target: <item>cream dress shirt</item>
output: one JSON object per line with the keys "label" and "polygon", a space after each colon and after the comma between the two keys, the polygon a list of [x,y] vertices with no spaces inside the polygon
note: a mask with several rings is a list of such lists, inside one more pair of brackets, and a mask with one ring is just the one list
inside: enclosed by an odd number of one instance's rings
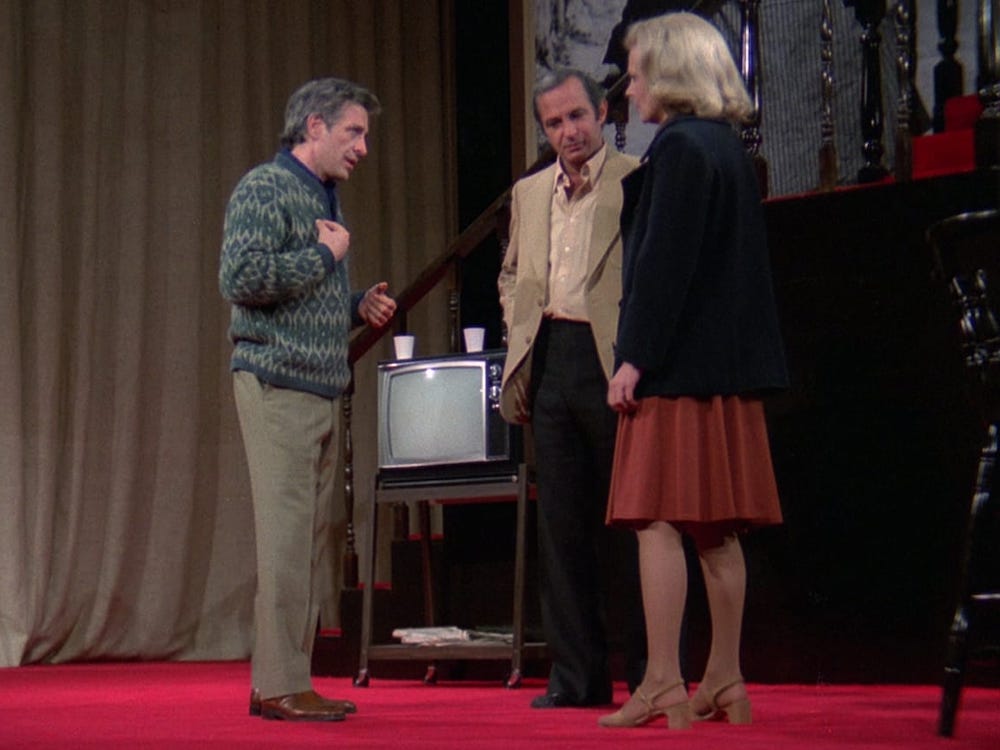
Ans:
{"label": "cream dress shirt", "polygon": [[603,145],[580,169],[583,182],[573,195],[569,195],[570,177],[563,168],[561,161],[557,163],[552,194],[549,257],[548,299],[543,312],[548,317],[589,323],[585,293],[588,274],[588,257],[595,206],[597,201],[596,185],[601,176],[607,155],[607,146]]}

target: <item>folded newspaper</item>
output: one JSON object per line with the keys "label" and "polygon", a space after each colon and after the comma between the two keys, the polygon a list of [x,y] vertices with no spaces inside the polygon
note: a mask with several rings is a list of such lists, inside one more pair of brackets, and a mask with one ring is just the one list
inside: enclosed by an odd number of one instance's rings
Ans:
{"label": "folded newspaper", "polygon": [[437,627],[405,628],[398,628],[392,631],[393,637],[400,639],[403,644],[430,645],[428,646],[445,645],[474,641],[489,641],[513,644],[513,637],[511,633],[463,629],[452,626],[439,626]]}

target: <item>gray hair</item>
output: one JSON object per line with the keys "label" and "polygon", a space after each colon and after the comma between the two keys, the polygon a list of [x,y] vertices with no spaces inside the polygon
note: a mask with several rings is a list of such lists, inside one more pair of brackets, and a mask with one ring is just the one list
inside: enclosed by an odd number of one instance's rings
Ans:
{"label": "gray hair", "polygon": [[303,85],[291,95],[286,105],[284,128],[280,138],[281,145],[290,148],[306,140],[306,126],[309,115],[318,114],[329,128],[339,119],[345,105],[352,103],[361,106],[371,115],[377,115],[382,108],[376,96],[365,88],[350,81],[331,77],[312,80]]}
{"label": "gray hair", "polygon": [[667,114],[688,114],[708,118],[720,118],[738,125],[746,122],[753,115],[753,105],[730,51],[721,35],[713,25],[696,14],[679,12],[658,16],[632,25],[625,36],[625,47],[638,53],[639,63],[647,78],[648,91],[659,103]]}
{"label": "gray hair", "polygon": [[541,126],[537,102],[540,96],[558,87],[571,78],[575,78],[580,81],[594,110],[595,116],[599,112],[600,106],[605,100],[606,96],[604,88],[584,72],[573,68],[558,68],[544,75],[535,85],[533,93],[533,108],[536,121]]}

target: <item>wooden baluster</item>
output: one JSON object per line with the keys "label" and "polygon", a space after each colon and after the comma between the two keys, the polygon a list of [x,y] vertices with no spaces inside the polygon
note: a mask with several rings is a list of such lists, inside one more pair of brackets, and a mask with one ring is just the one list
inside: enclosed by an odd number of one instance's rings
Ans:
{"label": "wooden baluster", "polygon": [[977,92],[984,109],[975,127],[975,156],[976,166],[980,168],[991,168],[1000,166],[1000,0],[979,0],[977,12],[977,60],[978,64],[977,83]]}
{"label": "wooden baluster", "polygon": [[627,145],[627,134],[626,136],[627,123],[615,123],[615,145],[617,150],[624,152]]}
{"label": "wooden baluster", "polygon": [[884,126],[883,117],[881,69],[879,52],[881,41],[879,26],[885,15],[886,9],[885,0],[845,0],[845,5],[854,5],[856,18],[863,25],[860,38],[862,49],[862,90],[861,117],[862,149],[864,164],[858,171],[857,179],[861,183],[873,182],[883,178],[889,173],[882,161],[884,150],[882,139]]}
{"label": "wooden baluster", "polygon": [[767,161],[760,152],[762,140],[760,129],[761,117],[761,107],[759,87],[759,69],[760,65],[759,52],[759,10],[760,0],[740,0],[741,38],[740,63],[740,71],[754,106],[753,118],[742,129],[743,142],[753,160],[759,181],[761,196],[766,198],[769,193],[769,177]]}
{"label": "wooden baluster", "polygon": [[938,49],[943,58],[934,66],[934,87],[933,132],[939,133],[945,130],[944,110],[946,100],[962,94],[963,88],[963,67],[955,56],[959,45],[957,40],[958,16],[958,0],[937,0],[937,25],[939,36]]}
{"label": "wooden baluster", "polygon": [[[410,525],[409,520],[409,507],[405,502],[391,504],[392,535],[391,539],[396,541],[408,538]],[[409,332],[408,321],[408,313],[404,311],[398,312],[393,317],[394,333],[400,333]],[[373,541],[376,537],[374,530],[369,530],[369,539]],[[377,523],[378,516],[376,512],[375,517]]]}
{"label": "wooden baluster", "polygon": [[913,36],[913,19],[909,0],[897,0],[894,6],[894,16],[897,52],[896,57],[898,87],[897,118],[895,133],[895,168],[894,173],[896,181],[907,181],[911,179],[913,167],[912,156],[912,138],[910,130],[910,119],[913,88],[913,60],[911,56],[911,40]]}
{"label": "wooden baluster", "polygon": [[[409,520],[409,507],[406,503],[400,502],[391,504],[392,541],[408,539],[410,525]],[[394,315],[395,333],[408,332],[408,315],[405,311]],[[373,530],[369,530],[369,537],[373,544],[377,533]],[[373,582],[377,571],[372,570]],[[373,518],[378,522],[378,514],[376,513]]]}
{"label": "wooden baluster", "polygon": [[458,281],[461,277],[461,262],[455,263],[455,270],[456,284],[449,290],[448,297],[448,318],[449,340],[449,351],[453,352],[457,352],[461,351],[460,337],[460,304],[461,294]]}
{"label": "wooden baluster", "polygon": [[823,9],[821,29],[821,144],[819,152],[819,189],[826,191],[834,190],[839,178],[838,157],[835,142],[835,130],[833,109],[834,99],[834,52],[833,39],[834,33],[831,0],[823,0]]}
{"label": "wooden baluster", "polygon": [[629,119],[629,100],[624,96],[624,91],[627,85],[626,76],[624,76],[612,84],[608,89],[607,95],[608,109],[606,123],[614,125],[615,130],[614,145],[618,151],[624,152],[626,145],[626,130]]}
{"label": "wooden baluster", "polygon": [[[502,265],[508,249],[510,240],[511,201],[509,191],[506,198],[498,208],[495,216],[496,226],[496,233],[499,245],[500,263]],[[500,338],[502,348],[507,348],[509,332],[501,314],[500,329],[501,327]]]}
{"label": "wooden baluster", "polygon": [[342,406],[344,437],[344,498],[346,513],[346,541],[343,559],[343,586],[348,589],[358,588],[358,558],[356,550],[356,538],[353,520],[355,503],[354,482],[354,461],[352,427],[352,401],[354,390],[354,366],[350,363],[351,379],[341,398]]}

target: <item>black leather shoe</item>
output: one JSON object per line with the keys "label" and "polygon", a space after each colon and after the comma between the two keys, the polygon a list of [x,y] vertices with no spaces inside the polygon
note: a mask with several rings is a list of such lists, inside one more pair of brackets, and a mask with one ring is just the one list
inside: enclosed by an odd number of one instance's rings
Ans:
{"label": "black leather shoe", "polygon": [[610,695],[603,699],[593,699],[577,700],[564,693],[554,692],[550,692],[536,697],[530,703],[531,707],[540,709],[551,708],[587,707],[602,706],[611,704],[612,700]]}
{"label": "black leather shoe", "polygon": [[563,693],[554,692],[536,696],[530,703],[531,707],[536,709],[578,707],[586,705],[578,701]]}
{"label": "black leather shoe", "polygon": [[[333,700],[322,698],[322,696],[318,696],[327,703],[331,704],[335,710],[345,714],[352,714],[357,712],[357,707],[353,702],[346,700]],[[261,697],[260,692],[257,688],[252,688],[250,693],[249,706],[249,716],[260,716],[262,712],[261,709]]]}

